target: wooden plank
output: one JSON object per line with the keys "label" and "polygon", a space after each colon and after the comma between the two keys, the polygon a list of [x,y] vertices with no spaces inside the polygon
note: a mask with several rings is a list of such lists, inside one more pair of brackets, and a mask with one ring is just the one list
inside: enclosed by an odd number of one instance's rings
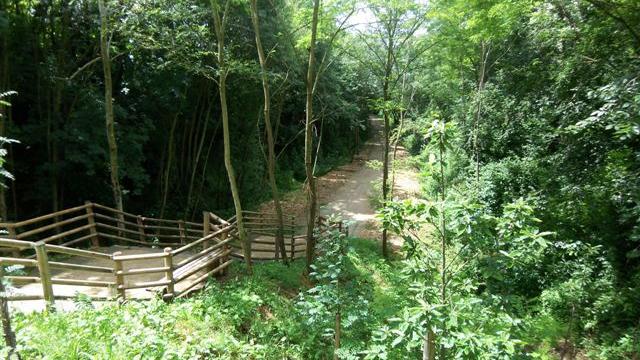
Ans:
{"label": "wooden plank", "polygon": [[95,235],[92,233],[89,234],[84,236],[83,236],[74,240],[68,241],[64,243],[60,244],[60,246],[69,246],[86,240],[94,237],[95,236],[97,236],[97,232],[96,235]]}
{"label": "wooden plank", "polygon": [[56,217],[78,211],[83,210],[87,206],[85,205],[79,206],[44,215],[26,220],[18,222],[12,223],[0,223],[0,227],[5,227],[9,226],[20,227]]}
{"label": "wooden plank", "polygon": [[225,225],[229,225],[229,223],[225,220],[215,214],[211,212],[209,212],[209,216],[212,217],[210,218],[219,224]]}
{"label": "wooden plank", "polygon": [[40,300],[44,299],[43,295],[21,295],[17,294],[15,295],[3,295],[2,297],[8,301],[23,301]]}
{"label": "wooden plank", "polygon": [[191,264],[188,264],[180,269],[185,269],[185,271],[178,274],[180,275],[175,275],[175,281],[177,282],[181,281],[198,272],[206,268],[215,262],[218,261],[225,256],[231,253],[231,250],[227,250],[226,252],[220,252],[212,254],[211,258],[196,265],[197,266],[190,267]]}
{"label": "wooden plank", "polygon": [[60,239],[65,237],[91,228],[93,224],[88,224],[83,226],[82,226],[54,235],[41,240],[41,241],[46,243],[49,242]]}
{"label": "wooden plank", "polygon": [[136,230],[138,226],[136,221],[136,223],[124,220],[121,220],[113,217],[98,213],[94,213],[94,216],[97,218],[111,221],[117,224],[121,224],[128,225],[131,227],[136,228]]}
{"label": "wooden plank", "polygon": [[97,208],[108,211],[135,219],[138,216],[133,214],[118,210],[118,209],[113,208],[103,205],[95,203],[94,202],[94,207]]}
{"label": "wooden plank", "polygon": [[148,288],[166,286],[170,284],[170,281],[164,280],[160,280],[158,281],[142,282],[129,285],[120,285],[119,284],[118,289],[125,290],[141,288]]}
{"label": "wooden plank", "polygon": [[29,249],[33,247],[33,242],[26,241],[20,240],[8,239],[4,238],[0,238],[0,246],[4,246],[17,249]]}
{"label": "wooden plank", "polygon": [[92,287],[108,287],[115,286],[117,282],[109,281],[104,281],[90,280],[78,279],[56,278],[51,278],[50,280],[52,284],[67,285],[83,286]]}
{"label": "wooden plank", "polygon": [[71,218],[67,219],[51,224],[39,227],[38,228],[17,234],[15,238],[18,239],[23,239],[30,236],[40,233],[47,230],[55,228],[72,223],[78,221],[86,219],[89,217],[86,213],[85,215],[81,215]]}
{"label": "wooden plank", "polygon": [[113,273],[115,269],[108,267],[89,265],[76,264],[70,263],[49,261],[50,268],[65,269],[76,270],[96,272],[105,273]]}
{"label": "wooden plank", "polygon": [[150,247],[155,245],[160,246],[179,246],[182,244],[178,243],[155,242],[145,242],[128,238],[119,236],[118,235],[108,234],[103,232],[99,232],[99,235],[102,236],[116,240],[126,241],[129,242],[146,246],[146,247]]}
{"label": "wooden plank", "polygon": [[198,278],[196,279],[180,292],[178,296],[181,297],[187,294],[191,288],[207,279],[211,275],[223,270],[233,262],[233,260],[228,260],[228,261],[222,264],[210,271],[204,274]]}
{"label": "wooden plank", "polygon": [[3,277],[12,283],[19,284],[39,283],[41,282],[40,277],[34,276],[5,276]]}
{"label": "wooden plank", "polygon": [[146,229],[161,230],[166,230],[178,232],[180,231],[178,227],[165,226],[157,225],[144,225],[145,230]]}
{"label": "wooden plank", "polygon": [[127,261],[138,260],[155,259],[162,258],[168,256],[163,252],[161,253],[137,254],[125,255],[116,255],[114,252],[113,259],[115,261]]}
{"label": "wooden plank", "polygon": [[96,226],[99,227],[111,230],[120,232],[124,232],[138,236],[140,232],[132,230],[124,228],[120,228],[116,226],[113,226],[106,224],[98,222],[96,222]]}
{"label": "wooden plank", "polygon": [[155,273],[160,273],[165,272],[172,269],[165,267],[155,267],[151,268],[146,268],[134,269],[120,270],[115,272],[116,275],[128,276],[129,275],[137,275]]}
{"label": "wooden plank", "polygon": [[0,257],[0,265],[18,265],[35,267],[38,263],[37,260],[27,259],[18,258],[4,257]]}
{"label": "wooden plank", "polygon": [[229,226],[216,231],[215,231],[207,235],[200,239],[186,245],[180,248],[173,250],[173,255],[177,255],[178,254],[194,247],[206,241],[213,239],[217,236],[224,234],[233,230],[233,227]]}
{"label": "wooden plank", "polygon": [[177,264],[176,263],[176,268],[178,268],[188,263],[197,259],[198,258],[203,256],[212,251],[223,247],[227,244],[233,240],[229,238],[225,240],[224,240],[197,253],[187,258],[182,260]]}
{"label": "wooden plank", "polygon": [[107,259],[111,260],[112,256],[108,254],[92,251],[72,248],[58,245],[46,244],[46,250],[49,252],[63,253],[68,255],[72,255],[91,258],[103,259]]}

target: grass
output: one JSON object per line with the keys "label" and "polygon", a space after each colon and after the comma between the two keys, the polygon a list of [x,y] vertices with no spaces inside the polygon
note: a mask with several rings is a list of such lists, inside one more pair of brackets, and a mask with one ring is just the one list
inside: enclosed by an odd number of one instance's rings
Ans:
{"label": "grass", "polygon": [[[325,340],[311,329],[306,328],[296,305],[297,294],[308,289],[302,275],[305,262],[295,261],[288,267],[278,263],[255,263],[253,276],[245,275],[243,265],[238,262],[232,266],[228,276],[222,281],[211,281],[204,290],[191,298],[178,300],[168,304],[158,299],[143,302],[129,301],[123,304],[111,303],[101,306],[79,299],[74,312],[15,314],[13,323],[17,333],[20,354],[23,359],[249,359],[320,359],[329,357],[332,351],[331,342]],[[402,307],[406,297],[402,289],[398,263],[385,261],[380,258],[375,241],[350,238],[353,249],[349,253],[349,275],[358,283],[358,288],[366,294],[369,308],[366,323],[357,329],[345,329],[343,343],[351,348],[365,349],[373,331]]]}

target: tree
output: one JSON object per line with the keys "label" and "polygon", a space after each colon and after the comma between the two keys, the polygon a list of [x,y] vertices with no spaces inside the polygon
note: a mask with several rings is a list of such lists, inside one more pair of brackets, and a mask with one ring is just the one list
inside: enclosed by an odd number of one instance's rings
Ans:
{"label": "tree", "polygon": [[243,251],[248,272],[252,273],[251,242],[247,235],[244,225],[240,195],[235,173],[231,157],[231,151],[228,110],[226,88],[226,82],[229,69],[228,65],[225,59],[225,27],[230,4],[228,0],[224,2],[224,9],[221,5],[218,0],[211,0],[211,4],[214,22],[214,27],[217,43],[217,60],[219,68],[219,74],[218,81],[223,129],[224,149],[224,161],[232,194],[235,209],[238,232],[238,236],[243,248]]}
{"label": "tree", "polygon": [[[388,2],[384,1],[372,1],[369,5],[369,9],[375,17],[376,23],[370,33],[361,34],[360,38],[367,48],[374,72],[378,78],[382,94],[378,107],[382,111],[384,124],[383,133],[382,194],[382,201],[387,202],[389,195],[389,163],[391,120],[394,107],[394,91],[399,81],[410,68],[421,53],[429,48],[424,46],[416,46],[415,35],[422,25],[425,19],[423,10],[417,2],[410,0]],[[383,227],[382,236],[382,255],[387,258],[388,247],[387,229]]]}
{"label": "tree", "polygon": [[268,158],[267,159],[267,169],[272,196],[277,219],[278,227],[275,241],[276,251],[281,257],[283,262],[287,263],[287,258],[283,233],[284,225],[283,213],[280,198],[279,190],[276,182],[275,171],[276,164],[275,149],[275,144],[271,119],[271,104],[270,91],[266,59],[261,41],[259,19],[257,0],[251,0],[251,16],[255,37],[256,47],[258,54],[261,71],[261,78],[264,96],[264,119],[267,137]]}
{"label": "tree", "polygon": [[306,115],[305,124],[305,148],[304,153],[305,169],[307,185],[307,221],[306,238],[307,242],[306,251],[307,273],[310,273],[310,267],[313,260],[315,248],[314,228],[316,215],[317,199],[316,187],[314,175],[313,158],[313,92],[315,80],[315,50],[318,22],[318,15],[320,4],[320,0],[314,0],[312,20],[311,23],[311,39],[309,47],[309,53],[306,83],[306,96],[305,111]]}
{"label": "tree", "polygon": [[[11,323],[11,318],[8,306],[8,302],[5,296],[6,292],[4,275],[4,266],[0,266],[0,317],[2,324],[5,343],[9,350],[8,358],[11,358],[17,345],[15,333],[13,330]],[[0,137],[0,187],[5,188],[6,186],[4,182],[5,179],[14,180],[13,175],[4,168],[7,152],[7,150],[3,147],[7,144],[18,142],[16,140],[7,138],[3,134]],[[7,91],[5,92],[0,92],[0,126],[4,127],[6,108],[11,105],[8,101],[2,99],[6,97],[18,94],[14,91]],[[6,217],[1,219],[6,222]]]}
{"label": "tree", "polygon": [[[118,149],[116,135],[113,104],[113,89],[111,69],[110,44],[110,36],[108,20],[109,16],[108,10],[105,4],[105,0],[98,0],[100,16],[100,45],[104,76],[104,99],[106,130],[109,152],[110,174],[114,203],[116,207],[119,211],[123,211],[123,206],[122,191],[120,183],[118,157]],[[119,216],[122,221],[122,215]]]}

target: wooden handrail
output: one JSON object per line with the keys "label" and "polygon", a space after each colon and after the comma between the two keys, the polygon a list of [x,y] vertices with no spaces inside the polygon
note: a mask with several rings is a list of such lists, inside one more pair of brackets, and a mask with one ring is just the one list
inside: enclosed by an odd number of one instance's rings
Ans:
{"label": "wooden handrail", "polygon": [[177,269],[213,251],[223,247],[223,246],[227,244],[233,240],[233,238],[228,238],[195,254],[179,262],[175,267]]}
{"label": "wooden handrail", "polygon": [[213,232],[195,241],[177,249],[173,250],[172,252],[174,256],[200,244],[206,241],[213,239],[217,236],[223,234],[224,234],[230,231],[235,227],[231,226],[228,226],[226,227],[221,229]]}
{"label": "wooden handrail", "polygon": [[48,252],[65,253],[63,254],[85,257],[112,260],[112,255],[98,252],[67,247],[49,244],[46,244],[45,247]]}
{"label": "wooden handrail", "polygon": [[23,239],[29,236],[37,234],[44,231],[62,226],[74,222],[82,220],[89,218],[89,214],[82,215],[67,219],[60,221],[31,230],[24,232],[22,232],[16,235],[16,239]]}
{"label": "wooden handrail", "polygon": [[165,257],[167,254],[163,252],[159,253],[140,254],[124,255],[116,255],[114,252],[113,259],[115,261],[130,261],[139,260],[156,259]]}
{"label": "wooden handrail", "polygon": [[33,242],[26,241],[22,240],[17,240],[4,238],[0,238],[0,246],[4,246],[19,249],[28,249],[33,247]]}
{"label": "wooden handrail", "polygon": [[52,213],[29,219],[18,222],[10,223],[0,223],[0,227],[6,227],[8,226],[19,227],[35,223],[40,221],[49,219],[53,218],[70,213],[86,209],[87,204],[79,206],[62,210]]}

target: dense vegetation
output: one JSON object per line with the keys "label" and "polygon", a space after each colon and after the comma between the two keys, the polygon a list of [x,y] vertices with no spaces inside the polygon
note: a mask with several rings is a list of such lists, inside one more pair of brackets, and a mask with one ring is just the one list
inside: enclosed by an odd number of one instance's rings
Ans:
{"label": "dense vegetation", "polygon": [[[426,201],[390,205],[383,213],[387,226],[404,235],[417,268],[430,271],[417,290],[423,299],[421,316],[431,322],[436,335],[450,338],[444,347],[461,357],[492,357],[537,338],[565,358],[586,354],[595,359],[638,358],[640,324],[640,99],[638,95],[640,8],[636,1],[473,2],[459,1],[432,1],[426,39],[437,46],[438,51],[426,51],[420,59],[425,70],[409,74],[409,85],[396,96],[410,114],[403,131],[404,143],[416,155],[415,164],[422,169]],[[527,334],[517,335],[517,329],[526,329]]]}
{"label": "dense vegetation", "polygon": [[[260,30],[269,68],[258,62],[249,2],[130,1],[108,2],[117,140],[125,206],[132,211],[193,218],[203,209],[230,211],[233,204],[222,156],[221,106],[218,98],[221,73],[211,9],[226,3],[227,100],[231,121],[232,155],[244,204],[256,204],[269,197],[262,75],[268,74],[279,186],[286,189],[310,176],[305,170],[305,129],[319,150],[316,175],[354,154],[369,114],[379,113],[385,125],[380,209],[382,252],[375,241],[345,238],[336,232],[319,239],[310,273],[303,276],[305,264],[258,264],[250,277],[238,264],[222,284],[214,282],[196,297],[170,304],[160,302],[112,304],[96,309],[81,299],[76,313],[15,315],[19,350],[25,357],[76,358],[331,358],[342,330],[338,358],[424,359],[638,359],[640,352],[640,3],[634,0],[482,1],[449,0],[327,1],[320,6],[317,41],[310,31],[318,1],[259,1]],[[96,2],[59,0],[42,2],[0,0],[0,105],[2,145],[9,147],[5,166],[16,178],[0,197],[4,217],[24,217],[92,199],[112,203],[108,145],[104,127],[104,78],[99,66],[100,18]],[[420,171],[423,186],[420,198],[394,201],[393,175],[398,143],[412,154],[407,165]],[[401,250],[387,251],[387,232],[405,240]],[[316,56],[315,77],[308,77],[309,52]],[[304,119],[310,109],[304,95],[312,97],[316,117]]]}
{"label": "dense vegetation", "polygon": [[[120,171],[125,208],[139,213],[198,218],[203,210],[229,210],[232,206],[222,155],[222,130],[217,85],[216,39],[211,18],[211,5],[207,2],[173,1],[108,2],[109,36],[112,62],[113,98]],[[1,216],[21,219],[79,204],[87,199],[112,204],[109,174],[109,154],[104,126],[104,81],[100,58],[100,27],[97,3],[92,1],[2,1],[0,6],[0,89],[18,91],[2,130],[6,136],[19,139],[23,145],[11,147],[7,167],[18,180],[2,196],[7,200]],[[304,180],[303,154],[304,102],[308,31],[300,26],[308,22],[309,12],[302,4],[260,2],[263,47],[269,52],[269,67],[272,90],[272,109],[281,186],[290,188],[295,182]],[[248,5],[239,3],[231,6],[227,34],[231,70],[227,80],[228,104],[231,123],[232,150],[243,199],[252,205],[266,199],[265,145],[260,74]],[[317,168],[319,173],[349,158],[355,150],[356,129],[368,115],[366,101],[373,89],[366,76],[348,59],[337,59],[324,69],[316,88],[317,110],[316,139],[322,137]],[[327,37],[335,29],[325,21],[322,36]],[[318,57],[331,49],[319,46]]]}

